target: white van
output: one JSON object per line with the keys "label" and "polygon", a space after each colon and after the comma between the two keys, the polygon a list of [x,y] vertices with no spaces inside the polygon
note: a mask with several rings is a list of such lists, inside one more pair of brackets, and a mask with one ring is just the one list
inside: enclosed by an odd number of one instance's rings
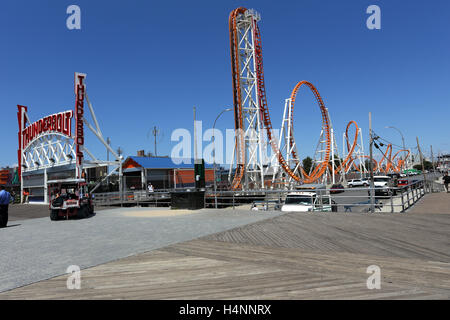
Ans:
{"label": "white van", "polygon": [[294,192],[287,194],[285,201],[282,207],[281,206],[281,211],[286,212],[302,212],[315,211],[332,212],[332,201],[329,195],[323,195],[320,197],[318,197],[316,192],[308,192]]}
{"label": "white van", "polygon": [[[375,197],[376,196],[389,196],[396,195],[396,191],[393,187],[392,182],[392,178],[388,176],[374,176]],[[369,189],[368,194],[370,197],[370,191]]]}
{"label": "white van", "polygon": [[374,176],[374,186],[377,187],[389,187],[390,185],[389,186],[391,179],[389,176]]}

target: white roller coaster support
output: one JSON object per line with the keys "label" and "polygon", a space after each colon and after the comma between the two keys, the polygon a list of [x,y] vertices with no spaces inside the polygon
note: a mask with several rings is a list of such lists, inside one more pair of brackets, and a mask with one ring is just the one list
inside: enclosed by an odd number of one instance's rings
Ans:
{"label": "white roller coaster support", "polygon": [[263,156],[267,155],[266,146],[262,138],[265,137],[263,124],[260,118],[260,112],[256,68],[255,41],[254,37],[256,24],[260,19],[259,15],[253,10],[248,10],[237,18],[240,73],[242,102],[244,133],[245,157],[245,169],[243,185],[243,189],[248,190],[251,183],[253,188],[265,188],[264,181],[264,175]]}

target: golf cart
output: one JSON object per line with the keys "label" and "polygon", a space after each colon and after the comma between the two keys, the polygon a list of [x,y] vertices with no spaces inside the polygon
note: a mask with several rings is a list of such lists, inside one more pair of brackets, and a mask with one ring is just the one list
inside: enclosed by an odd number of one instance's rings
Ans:
{"label": "golf cart", "polygon": [[50,204],[50,219],[54,221],[63,218],[67,219],[70,217],[85,218],[94,212],[94,208],[92,198],[88,192],[86,183],[84,179],[64,179],[62,180],[54,180],[48,181],[48,185]]}

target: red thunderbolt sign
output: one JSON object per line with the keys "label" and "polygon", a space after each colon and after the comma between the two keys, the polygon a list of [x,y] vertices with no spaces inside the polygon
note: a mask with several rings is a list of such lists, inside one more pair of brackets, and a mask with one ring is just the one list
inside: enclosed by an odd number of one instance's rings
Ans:
{"label": "red thunderbolt sign", "polygon": [[75,134],[76,152],[77,160],[77,166],[81,166],[83,159],[83,153],[82,149],[84,144],[84,125],[83,121],[84,111],[85,84],[86,74],[79,73],[75,73],[75,89],[76,99],[75,114],[76,120],[75,118],[76,123]]}

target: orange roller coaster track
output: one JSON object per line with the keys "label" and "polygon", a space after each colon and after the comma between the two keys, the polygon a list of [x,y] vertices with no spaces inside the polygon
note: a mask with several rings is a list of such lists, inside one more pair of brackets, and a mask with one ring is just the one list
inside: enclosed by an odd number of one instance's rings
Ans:
{"label": "orange roller coaster track", "polygon": [[[266,130],[267,136],[273,151],[277,156],[278,161],[285,172],[297,182],[309,183],[317,181],[326,171],[330,159],[331,147],[330,121],[323,101],[317,89],[310,83],[306,81],[301,81],[296,85],[291,94],[291,117],[289,120],[293,128],[293,111],[298,90],[304,85],[312,91],[320,108],[322,116],[322,126],[325,132],[326,143],[325,158],[310,174],[306,173],[302,167],[297,163],[303,177],[297,174],[290,167],[280,151],[274,135],[267,102],[263,66],[263,62],[261,36],[256,20],[252,20],[253,26],[253,39],[254,47],[253,51],[255,64],[257,85],[257,97],[259,105],[259,111],[263,126]],[[236,170],[232,184],[232,189],[238,189],[244,176],[245,172],[246,153],[243,133],[244,127],[244,121],[242,103],[241,68],[240,61],[238,19],[239,15],[246,13],[247,9],[242,7],[231,11],[229,18],[229,25],[233,90],[234,113],[236,136]],[[293,135],[293,131],[291,129],[291,145],[294,140]],[[294,149],[292,153],[294,159],[297,159]]]}
{"label": "orange roller coaster track", "polygon": [[[345,133],[347,146],[348,153],[346,157],[342,162],[340,166],[336,168],[336,172],[339,172],[344,171],[345,173],[349,170],[352,165],[359,171],[357,167],[354,162],[355,160],[353,157],[353,153],[357,145],[358,133],[359,128],[356,122],[352,120],[347,125]],[[349,138],[349,130],[352,123],[355,127],[355,133],[354,140],[352,145],[350,145]],[[330,164],[330,168],[333,164]]]}
{"label": "orange roller coaster track", "polygon": [[[293,174],[292,170],[287,165],[281,153],[278,152],[279,157],[278,158],[281,165],[286,172],[293,178],[297,181],[307,183],[315,182],[324,174],[327,169],[330,158],[331,148],[331,144],[330,121],[328,117],[328,113],[323,101],[319,93],[315,87],[310,83],[306,81],[300,81],[293,90],[291,94],[291,116],[290,121],[293,129],[293,111],[297,94],[302,85],[306,85],[313,93],[320,108],[322,116],[322,127],[324,128],[326,143],[325,156],[323,161],[317,166],[313,170],[310,174],[306,173],[300,165],[300,169],[304,177],[303,182],[299,176]],[[293,134],[293,130],[291,130],[291,145],[294,140]],[[293,157],[296,158],[295,152],[293,150]],[[278,150],[273,149],[276,154]]]}
{"label": "orange roller coaster track", "polygon": [[[405,163],[406,159],[408,158],[410,154],[410,150],[399,150],[392,158],[392,144],[388,144],[385,152],[383,153],[382,151],[383,157],[378,163],[375,169],[377,171],[387,173],[392,170],[394,172],[400,172]],[[395,160],[400,153],[401,152],[406,152],[406,157],[405,155],[404,159],[399,159],[395,164]],[[382,168],[382,164],[385,159],[386,161],[386,166]]]}
{"label": "orange roller coaster track", "polygon": [[237,23],[236,19],[239,14],[243,14],[247,9],[243,8],[239,8],[234,10],[230,13],[229,20],[230,43],[231,55],[232,78],[233,82],[233,92],[234,114],[236,138],[236,152],[237,166],[234,178],[232,184],[232,189],[237,189],[241,184],[245,169],[245,152],[244,139],[242,131],[244,129],[242,113],[242,102],[241,91],[240,76],[239,55],[238,36]]}
{"label": "orange roller coaster track", "polygon": [[[410,150],[399,150],[392,158],[392,144],[388,144],[385,152],[381,151],[382,155],[381,160],[377,162],[375,159],[372,159],[374,171],[382,172],[383,173],[387,173],[390,171],[396,172],[400,172],[410,154]],[[355,164],[355,158],[353,157],[353,153],[357,144],[358,131],[358,127],[355,121],[350,121],[347,126],[345,134],[346,139],[348,154],[336,171],[340,172],[343,168],[344,172],[346,172],[352,167],[359,172],[360,168]],[[356,128],[355,137],[352,145],[350,145],[349,138],[349,129],[351,124],[354,124],[355,128]],[[402,159],[396,160],[397,156],[402,152],[406,152],[406,156]],[[360,156],[366,159],[370,159],[370,157],[366,155]],[[382,167],[383,161],[386,161],[386,166]]]}

